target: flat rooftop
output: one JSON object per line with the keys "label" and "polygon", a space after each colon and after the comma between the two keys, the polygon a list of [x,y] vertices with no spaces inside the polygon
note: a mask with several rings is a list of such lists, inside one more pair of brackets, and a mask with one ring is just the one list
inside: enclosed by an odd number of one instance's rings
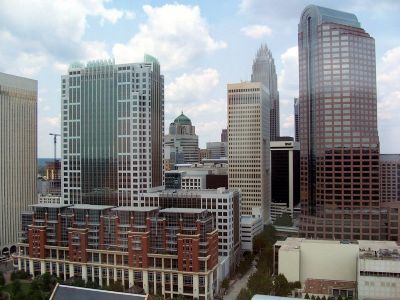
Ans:
{"label": "flat rooftop", "polygon": [[157,210],[160,208],[158,207],[141,207],[123,206],[119,206],[121,207],[116,207],[111,210],[116,211],[131,211],[144,212],[148,212],[152,211]]}
{"label": "flat rooftop", "polygon": [[44,208],[61,208],[68,207],[72,206],[67,204],[53,203],[37,203],[39,204],[35,204],[29,205],[29,207]]}
{"label": "flat rooftop", "polygon": [[55,290],[53,295],[49,298],[52,300],[65,300],[69,299],[80,300],[107,300],[111,299],[116,300],[143,300],[147,299],[147,295],[141,295],[125,293],[110,291],[70,286],[62,285],[58,285]]}
{"label": "flat rooftop", "polygon": [[193,208],[166,208],[159,211],[162,213],[186,213],[199,214],[204,212],[208,210],[205,209]]}
{"label": "flat rooftop", "polygon": [[76,204],[72,206],[69,208],[76,209],[80,209],[97,210],[104,210],[114,208],[114,206],[100,205],[81,204],[80,204]]}

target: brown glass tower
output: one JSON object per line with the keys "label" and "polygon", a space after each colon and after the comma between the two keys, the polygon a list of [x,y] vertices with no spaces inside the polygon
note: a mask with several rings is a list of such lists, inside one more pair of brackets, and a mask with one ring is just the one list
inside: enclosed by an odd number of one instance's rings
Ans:
{"label": "brown glass tower", "polygon": [[362,29],[355,15],[326,8],[311,5],[306,7],[301,16],[298,35],[299,57],[299,72],[300,88],[299,93],[300,113],[301,171],[301,213],[300,231],[303,236],[314,238],[335,239],[379,239],[379,142],[377,126],[376,71],[374,39]]}

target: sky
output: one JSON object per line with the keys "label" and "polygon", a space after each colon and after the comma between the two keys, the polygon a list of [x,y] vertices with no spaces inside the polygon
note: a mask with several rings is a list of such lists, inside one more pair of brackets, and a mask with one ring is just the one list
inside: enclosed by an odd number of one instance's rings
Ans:
{"label": "sky", "polygon": [[302,11],[309,3],[354,13],[365,30],[375,39],[377,68],[378,122],[381,147],[381,153],[400,153],[400,1],[394,0],[323,0],[311,2],[300,0],[248,0],[230,1],[226,0],[182,1],[168,2],[164,1],[50,0],[0,0],[0,72],[23,76],[38,80],[38,157],[53,157],[53,141],[50,132],[60,133],[60,76],[67,73],[69,64],[99,59],[114,58],[116,63],[141,62],[145,52],[158,58],[165,78],[165,130],[182,111],[191,119],[199,138],[200,147],[205,147],[206,142],[220,140],[221,129],[227,127],[226,104],[226,84],[250,80],[252,62],[261,43],[266,43],[271,50],[276,64],[280,97],[280,111],[281,135],[293,136],[293,98],[298,95],[298,72],[297,25]]}

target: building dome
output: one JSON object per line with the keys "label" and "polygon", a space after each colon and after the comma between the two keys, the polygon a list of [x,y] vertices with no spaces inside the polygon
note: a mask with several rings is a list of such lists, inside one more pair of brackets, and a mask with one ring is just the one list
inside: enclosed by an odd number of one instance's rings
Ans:
{"label": "building dome", "polygon": [[183,114],[183,113],[182,111],[181,115],[178,116],[174,121],[175,124],[184,125],[192,125],[191,121],[188,117]]}

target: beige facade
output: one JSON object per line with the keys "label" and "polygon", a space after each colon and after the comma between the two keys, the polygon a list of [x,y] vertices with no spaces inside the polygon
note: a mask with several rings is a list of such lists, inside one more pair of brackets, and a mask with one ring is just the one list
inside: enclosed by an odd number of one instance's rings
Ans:
{"label": "beige facade", "polygon": [[228,160],[229,188],[241,190],[242,197],[241,213],[245,215],[251,215],[253,207],[260,207],[262,211],[264,222],[270,221],[270,203],[271,199],[270,180],[270,152],[269,120],[270,116],[269,111],[269,92],[263,84],[258,82],[242,82],[244,83],[228,84]]}
{"label": "beige facade", "polygon": [[0,73],[0,209],[0,254],[8,254],[10,250],[14,251],[20,228],[19,218],[21,211],[27,209],[28,205],[34,203],[36,199],[37,149],[37,81],[16,76]]}

